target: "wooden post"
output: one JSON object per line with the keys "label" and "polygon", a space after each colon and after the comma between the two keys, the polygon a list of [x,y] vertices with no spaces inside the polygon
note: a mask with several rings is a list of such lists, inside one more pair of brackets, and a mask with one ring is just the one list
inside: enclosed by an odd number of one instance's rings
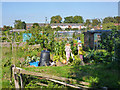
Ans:
{"label": "wooden post", "polygon": [[13,74],[15,86],[16,89],[19,89],[19,82],[17,78],[17,75],[15,71],[15,64],[13,68],[12,67],[13,73]]}
{"label": "wooden post", "polygon": [[23,85],[22,74],[21,72],[20,75],[21,87],[21,88],[25,87]]}

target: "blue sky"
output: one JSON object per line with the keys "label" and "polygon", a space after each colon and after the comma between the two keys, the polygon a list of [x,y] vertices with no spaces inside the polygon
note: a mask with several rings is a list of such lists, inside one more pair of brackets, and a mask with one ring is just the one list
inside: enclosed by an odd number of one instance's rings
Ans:
{"label": "blue sky", "polygon": [[9,25],[13,26],[15,20],[21,20],[26,22],[27,23],[44,23],[45,21],[45,17],[47,17],[49,22],[51,17],[56,15],[60,15],[64,20],[64,17],[68,16],[72,16],[79,15],[83,17],[84,21],[87,19],[102,18],[104,18],[108,16],[117,16],[118,14],[118,3],[116,2],[3,2],[2,5],[2,25]]}

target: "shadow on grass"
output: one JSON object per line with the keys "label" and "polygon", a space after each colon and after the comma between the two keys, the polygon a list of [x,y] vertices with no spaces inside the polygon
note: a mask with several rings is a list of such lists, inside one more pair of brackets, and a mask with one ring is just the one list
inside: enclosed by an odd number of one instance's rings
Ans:
{"label": "shadow on grass", "polygon": [[113,90],[120,89],[120,77],[119,79],[120,73],[118,68],[118,64],[116,63],[114,64],[96,64],[92,65],[78,66],[73,66],[73,68],[71,68],[71,72],[70,74],[71,78],[73,78],[77,80],[77,84],[79,81],[83,81],[91,83],[89,85],[89,87],[96,88],[100,88],[105,87],[115,89]]}

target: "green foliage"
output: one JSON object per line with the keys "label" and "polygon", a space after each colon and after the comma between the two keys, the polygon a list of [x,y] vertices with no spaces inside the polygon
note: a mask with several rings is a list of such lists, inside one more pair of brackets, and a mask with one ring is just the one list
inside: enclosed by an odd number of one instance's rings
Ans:
{"label": "green foliage", "polygon": [[[118,22],[116,23],[120,23],[120,16],[117,16],[113,18]],[[119,30],[120,30],[120,29],[119,28]]]}
{"label": "green foliage", "polygon": [[75,16],[73,17],[74,23],[83,23],[84,21],[82,17],[83,16]]}
{"label": "green foliage", "polygon": [[76,60],[73,60],[72,65],[77,66],[79,66],[81,64],[81,60],[79,56],[80,55],[75,55],[74,58]]}
{"label": "green foliage", "polygon": [[97,88],[98,86],[97,87],[99,80],[99,78],[97,77],[88,76],[87,78],[86,76],[86,81],[90,83],[89,87],[92,87]]}
{"label": "green foliage", "polygon": [[39,27],[40,27],[38,23],[34,23],[32,27],[34,28]]}
{"label": "green foliage", "polygon": [[23,39],[22,32],[19,33],[17,32],[14,34],[15,42],[20,42],[18,43],[22,42]]}
{"label": "green foliage", "polygon": [[108,52],[105,50],[90,50],[89,53],[88,51],[84,57],[84,61],[86,62],[95,63],[106,63],[111,62],[111,57],[109,53],[110,52]]}
{"label": "green foliage", "polygon": [[100,24],[101,23],[100,19],[92,19],[92,26],[96,26]]}
{"label": "green foliage", "polygon": [[114,23],[110,22],[108,23],[104,23],[103,26],[102,24],[103,30],[111,30],[114,25],[115,27]]}
{"label": "green foliage", "polygon": [[63,30],[58,26],[56,29],[56,31]]}
{"label": "green foliage", "polygon": [[110,54],[111,59],[113,56],[115,60],[116,56],[117,57],[119,58],[119,54],[118,56],[119,50],[120,36],[120,34],[118,30],[117,31],[116,27],[113,27],[112,31],[110,32],[112,33],[103,33],[102,35],[102,39],[101,37],[102,41],[101,39],[102,43],[102,48],[107,50]]}
{"label": "green foliage", "polygon": [[103,23],[117,23],[117,20],[112,17],[107,17],[103,19]]}
{"label": "green foliage", "polygon": [[64,23],[73,23],[74,19],[73,21],[73,16],[69,16],[64,18]]}
{"label": "green foliage", "polygon": [[71,16],[66,17],[64,19],[64,23],[83,23],[84,22],[82,16],[73,16],[75,17]]}
{"label": "green foliage", "polygon": [[91,23],[89,19],[86,19],[85,26],[89,26]]}
{"label": "green foliage", "polygon": [[23,22],[20,20],[15,20],[14,27],[17,29],[26,29],[26,24],[23,20]]}
{"label": "green foliage", "polygon": [[[47,74],[63,77],[71,78],[72,80],[72,78],[77,80],[78,81],[83,81],[91,83],[89,85],[89,87],[101,88],[102,87],[115,88],[119,88],[119,84],[120,80],[118,77],[119,77],[118,69],[119,71],[118,67],[118,63],[116,67],[115,63],[114,65],[112,64],[95,64],[93,65],[77,66],[78,65],[74,66],[70,66],[54,67],[27,67],[23,69],[37,72],[43,72]],[[55,85],[56,84],[49,82],[48,82],[49,85],[52,89]],[[36,81],[34,78],[32,79]],[[77,84],[79,83],[77,82],[76,82]],[[28,78],[27,80],[29,80]],[[40,82],[42,82],[41,80]]]}
{"label": "green foliage", "polygon": [[2,30],[4,31],[8,31],[13,29],[12,26],[8,26],[4,25]]}
{"label": "green foliage", "polygon": [[72,28],[74,29],[70,29],[73,30],[80,30],[77,28]]}
{"label": "green foliage", "polygon": [[55,16],[52,16],[51,19],[50,23],[61,23],[62,19],[63,18],[59,15]]}
{"label": "green foliage", "polygon": [[7,61],[2,64],[4,68],[5,67],[12,65],[11,64],[11,59],[7,59],[9,60],[5,60]]}

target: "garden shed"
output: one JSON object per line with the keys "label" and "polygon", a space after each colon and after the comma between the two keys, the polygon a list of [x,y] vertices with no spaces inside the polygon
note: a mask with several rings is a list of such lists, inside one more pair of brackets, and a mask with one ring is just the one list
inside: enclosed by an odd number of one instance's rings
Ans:
{"label": "garden shed", "polygon": [[111,33],[110,32],[112,31],[110,30],[89,30],[86,32],[84,32],[84,47],[86,48],[95,49],[100,47],[101,38],[101,34],[105,32]]}

